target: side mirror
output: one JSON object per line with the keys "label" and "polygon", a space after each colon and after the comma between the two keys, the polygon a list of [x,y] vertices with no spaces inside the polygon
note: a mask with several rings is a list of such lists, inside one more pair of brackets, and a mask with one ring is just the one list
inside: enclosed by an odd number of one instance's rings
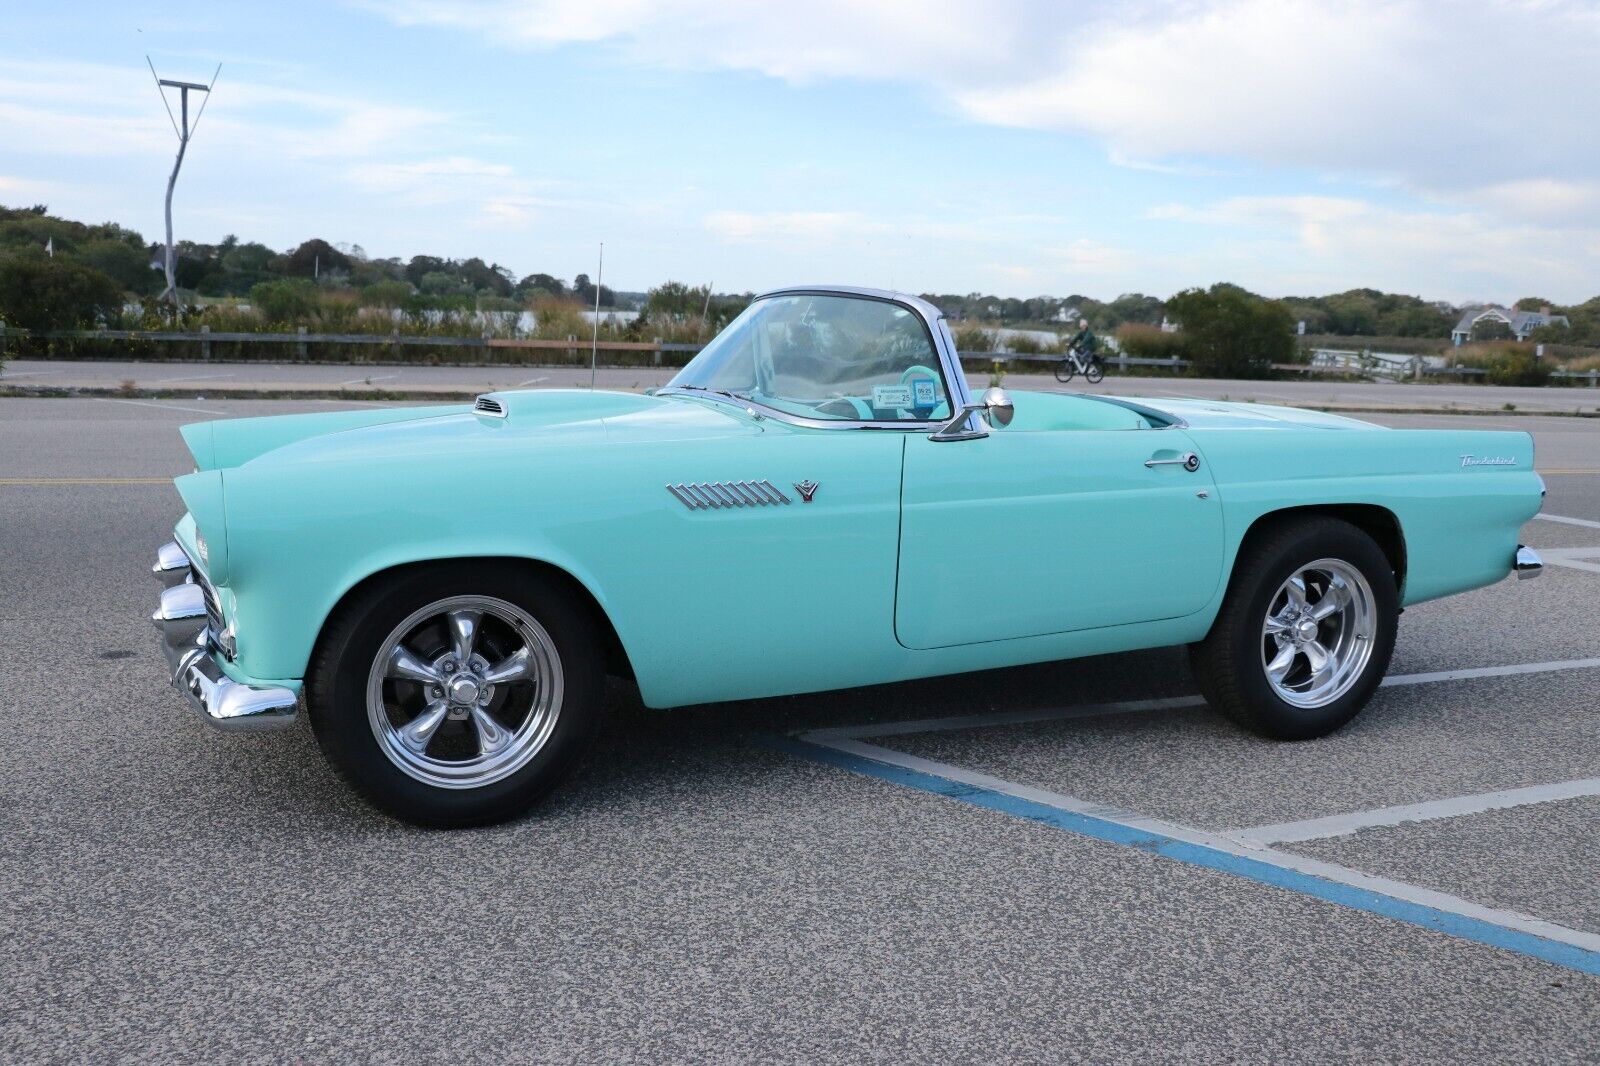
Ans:
{"label": "side mirror", "polygon": [[930,436],[930,440],[937,442],[951,442],[986,437],[988,431],[969,429],[969,417],[974,413],[981,413],[994,428],[1002,428],[1010,424],[1014,415],[1014,406],[1007,392],[1000,387],[990,387],[981,396],[979,402],[963,406],[959,412]]}
{"label": "side mirror", "polygon": [[990,423],[997,428],[1002,428],[1010,424],[1014,416],[1014,405],[1005,389],[998,387],[992,387],[985,390],[980,399],[981,404]]}

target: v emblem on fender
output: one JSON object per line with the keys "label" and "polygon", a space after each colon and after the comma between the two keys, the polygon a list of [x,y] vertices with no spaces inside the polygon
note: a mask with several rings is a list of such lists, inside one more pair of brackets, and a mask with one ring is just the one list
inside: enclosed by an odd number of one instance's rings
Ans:
{"label": "v emblem on fender", "polygon": [[806,480],[798,483],[794,483],[794,487],[801,497],[803,502],[809,504],[820,486],[815,482],[810,480]]}

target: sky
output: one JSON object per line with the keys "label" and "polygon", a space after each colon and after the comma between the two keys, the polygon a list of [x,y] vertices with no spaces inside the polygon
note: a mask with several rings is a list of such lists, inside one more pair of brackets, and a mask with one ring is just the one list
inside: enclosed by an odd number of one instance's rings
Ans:
{"label": "sky", "polygon": [[843,282],[926,292],[1115,296],[1231,281],[1274,297],[1371,287],[1453,301],[1584,300],[1600,292],[1600,2],[1133,0],[1115,2],[835,0],[749,4],[731,0],[367,0],[259,3],[63,2],[7,5],[0,40],[0,200],[87,221],[118,221],[158,240],[175,138],[144,57],[165,77],[205,82],[222,69],[180,175],[174,210],[177,237],[213,243],[229,233],[285,249],[311,237],[358,244],[371,256],[480,256],[519,273],[592,274],[602,240],[608,286],[639,291],[671,278],[733,292],[809,282]]}

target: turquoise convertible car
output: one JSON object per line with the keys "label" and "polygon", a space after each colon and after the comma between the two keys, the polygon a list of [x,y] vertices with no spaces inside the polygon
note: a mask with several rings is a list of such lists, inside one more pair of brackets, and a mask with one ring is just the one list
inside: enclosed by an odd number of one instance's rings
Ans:
{"label": "turquoise convertible car", "polygon": [[1269,738],[1300,739],[1327,735],[1360,711],[1388,667],[1401,607],[1541,570],[1539,558],[1516,540],[1544,494],[1527,433],[1392,430],[1329,414],[1255,405],[990,390],[973,400],[940,310],[912,296],[859,288],[803,287],[764,293],[655,395],[555,390],[490,393],[471,404],[217,421],[183,427],[197,470],[175,481],[188,511],[153,567],[165,586],[156,615],[175,683],[209,723],[230,731],[290,726],[303,702],[321,748],[347,780],[380,808],[415,823],[466,826],[522,813],[563,778],[596,729],[607,672],[633,678],[653,708],[808,692],[1160,646],[1188,645],[1200,690],[1216,709]]}

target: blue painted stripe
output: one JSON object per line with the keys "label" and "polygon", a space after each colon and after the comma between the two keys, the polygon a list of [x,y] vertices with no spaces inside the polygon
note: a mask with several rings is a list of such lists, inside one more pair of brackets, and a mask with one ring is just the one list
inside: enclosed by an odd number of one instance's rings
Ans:
{"label": "blue painted stripe", "polygon": [[893,765],[790,737],[771,736],[763,739],[768,746],[799,757],[1108,842],[1133,847],[1180,862],[1216,870],[1496,948],[1512,951],[1577,971],[1600,976],[1600,953],[1491,923],[1341,883],[1149,831]]}

